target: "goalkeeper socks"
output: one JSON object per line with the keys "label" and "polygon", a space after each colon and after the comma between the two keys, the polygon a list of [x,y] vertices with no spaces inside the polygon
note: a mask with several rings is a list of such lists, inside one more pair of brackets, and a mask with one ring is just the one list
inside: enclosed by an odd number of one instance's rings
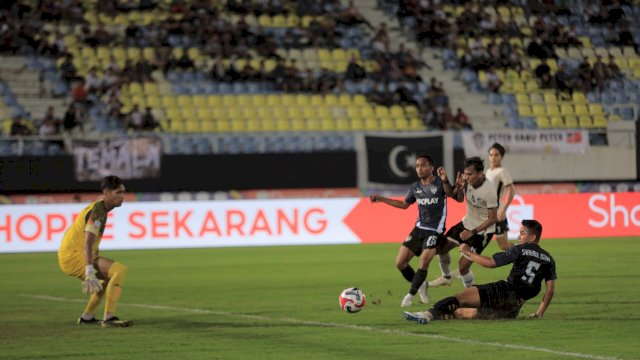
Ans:
{"label": "goalkeeper socks", "polygon": [[415,274],[412,280],[412,284],[409,292],[411,295],[415,295],[420,287],[425,281],[427,274],[428,270],[426,270],[418,269],[418,270]]}
{"label": "goalkeeper socks", "polygon": [[111,266],[108,271],[108,275],[110,279],[107,286],[106,290],[105,313],[105,319],[107,319],[107,314],[115,314],[117,303],[120,297],[123,285],[128,272],[128,268],[124,265],[118,262],[114,262]]}
{"label": "goalkeeper socks", "polygon": [[[84,319],[84,314],[94,314],[97,307],[100,303],[105,293],[105,290],[103,290],[97,293],[92,293],[89,299],[87,306],[86,305],[83,316]],[[85,320],[89,320],[90,318],[89,319],[85,318]]]}
{"label": "goalkeeper socks", "polygon": [[443,277],[447,278],[451,278],[451,273],[450,268],[451,258],[448,252],[445,254],[440,254],[439,257],[439,262]]}
{"label": "goalkeeper socks", "polygon": [[400,271],[405,279],[409,282],[412,282],[415,275],[415,271],[413,269],[410,265],[407,265],[405,268],[400,270]]}
{"label": "goalkeeper socks", "polygon": [[474,278],[473,272],[470,269],[469,271],[466,275],[462,275],[461,273],[461,278],[463,282],[463,284],[465,288],[469,288],[473,286]]}

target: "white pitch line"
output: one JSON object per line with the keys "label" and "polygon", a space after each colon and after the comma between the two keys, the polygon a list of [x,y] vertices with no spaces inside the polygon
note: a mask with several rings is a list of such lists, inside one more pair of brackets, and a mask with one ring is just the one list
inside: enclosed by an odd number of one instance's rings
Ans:
{"label": "white pitch line", "polygon": [[[322,327],[329,327],[345,329],[352,329],[376,333],[420,337],[474,345],[491,346],[506,349],[523,350],[584,359],[603,360],[620,360],[622,358],[572,352],[561,351],[545,348],[525,345],[490,342],[432,334],[422,334],[399,330],[386,329],[367,326],[336,323],[328,323],[290,318],[275,318],[266,316],[245,314],[222,311],[161,305],[128,303],[118,303],[119,306],[135,307],[146,309],[161,310],[202,314],[225,316],[264,321],[275,321]],[[72,302],[85,303],[86,299],[76,299],[44,295],[20,294],[19,296],[36,299],[63,302]]]}

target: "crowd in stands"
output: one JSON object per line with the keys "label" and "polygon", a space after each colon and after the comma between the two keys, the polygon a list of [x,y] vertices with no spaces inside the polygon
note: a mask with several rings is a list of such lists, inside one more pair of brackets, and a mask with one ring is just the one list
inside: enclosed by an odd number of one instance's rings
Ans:
{"label": "crowd in stands", "polygon": [[[446,129],[450,113],[448,97],[441,84],[433,79],[429,84],[419,74],[421,69],[430,67],[416,54],[402,45],[395,51],[391,50],[386,24],[375,27],[357,10],[352,1],[342,2],[338,0],[266,1],[234,1],[214,2],[206,0],[174,1],[165,9],[160,2],[149,0],[136,2],[118,1],[98,1],[91,10],[84,1],[74,0],[64,2],[45,0],[34,4],[12,3],[0,7],[0,14],[3,24],[0,34],[0,53],[33,54],[56,59],[58,74],[68,89],[72,100],[67,113],[77,120],[68,122],[64,129],[81,128],[91,116],[91,109],[100,106],[108,116],[116,117],[122,127],[137,130],[150,130],[162,128],[150,109],[125,108],[120,99],[122,87],[133,82],[153,82],[158,71],[168,78],[176,72],[206,74],[205,81],[224,83],[265,83],[270,91],[300,93],[364,93],[372,103],[386,106],[411,105],[418,107],[427,128]],[[127,55],[124,61],[111,54],[107,61],[82,71],[78,65],[87,59],[71,52],[70,34],[78,45],[98,52],[105,47],[138,50],[137,59]],[[345,49],[357,49],[346,53],[348,62],[345,67],[330,67],[320,62],[302,62],[291,53],[301,54],[308,49]],[[159,15],[148,21],[126,21],[115,27],[102,21],[106,18],[115,18],[124,14],[147,11]],[[295,15],[298,22],[281,26],[263,26],[258,20],[263,16],[281,16],[288,19],[287,15]],[[51,30],[43,30],[45,23],[58,24]],[[97,14],[97,19],[88,22],[89,13]],[[66,24],[71,30],[65,33],[61,24]],[[66,122],[53,122],[61,126]]]}

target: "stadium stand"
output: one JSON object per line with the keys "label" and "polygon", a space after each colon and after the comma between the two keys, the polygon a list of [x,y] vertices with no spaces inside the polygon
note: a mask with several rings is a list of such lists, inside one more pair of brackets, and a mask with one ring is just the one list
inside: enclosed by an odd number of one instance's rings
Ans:
{"label": "stadium stand", "polygon": [[607,121],[634,120],[638,117],[638,105],[640,74],[637,40],[640,32],[635,25],[640,17],[640,8],[636,2],[609,2],[572,0],[565,2],[551,2],[515,0],[497,3],[478,1],[464,2],[444,1],[438,4],[409,1],[378,1],[378,6],[388,14],[396,16],[406,31],[423,46],[440,49],[445,68],[460,72],[460,77],[470,91],[485,93],[489,103],[503,106],[503,113],[508,127],[519,129],[536,128],[583,128],[595,130],[606,128]]}
{"label": "stadium stand", "polygon": [[[354,131],[410,131],[447,128],[451,117],[449,97],[437,79],[421,79],[419,69],[428,66],[409,50],[390,51],[386,25],[375,28],[351,2],[329,1],[148,1],[132,2],[79,0],[63,3],[52,1],[20,1],[0,8],[6,31],[1,34],[1,54],[9,55],[0,67],[1,76],[27,77],[29,85],[18,90],[18,85],[0,81],[0,112],[4,134],[12,134],[12,124],[20,119],[31,133],[72,134],[123,134],[152,131],[162,136],[167,153],[342,150],[352,148]],[[640,95],[640,58],[637,54],[638,27],[629,26],[640,16],[639,4],[623,2],[604,6],[599,2],[572,0],[562,7],[547,2],[516,0],[501,2],[472,1],[460,6],[457,1],[428,2],[377,0],[378,8],[397,18],[420,46],[439,49],[444,67],[456,73],[470,92],[485,94],[487,103],[501,106],[505,126],[516,129],[539,128],[586,128],[597,132],[612,121],[636,120]],[[60,153],[60,143],[26,146],[28,137],[21,140],[4,140],[2,148],[14,152]],[[30,111],[36,105],[11,91],[32,96],[40,103],[37,113]],[[50,94],[62,102],[44,104],[42,94]],[[275,144],[285,138],[286,146]],[[53,116],[45,113],[53,106]]]}
{"label": "stadium stand", "polygon": [[[371,24],[358,13],[351,3],[343,5],[336,1],[283,1],[264,7],[265,2],[199,1],[172,1],[131,3],[80,1],[64,5],[52,1],[38,2],[23,1],[3,10],[2,15],[11,31],[3,33],[4,53],[28,56],[24,68],[28,72],[40,74],[39,82],[47,84],[52,95],[70,99],[63,119],[57,119],[57,125],[67,131],[110,133],[153,130],[171,134],[225,133],[233,134],[283,132],[312,133],[325,132],[323,136],[336,139],[318,142],[320,147],[334,148],[353,131],[407,131],[424,130],[425,96],[431,86],[414,73],[422,65],[410,52],[397,59],[388,52],[376,50],[369,41]],[[35,128],[44,122],[41,116],[34,116],[13,99],[9,106]],[[5,128],[11,119],[3,113]],[[42,27],[43,33],[35,33],[33,29]],[[225,148],[210,144],[209,149]]]}

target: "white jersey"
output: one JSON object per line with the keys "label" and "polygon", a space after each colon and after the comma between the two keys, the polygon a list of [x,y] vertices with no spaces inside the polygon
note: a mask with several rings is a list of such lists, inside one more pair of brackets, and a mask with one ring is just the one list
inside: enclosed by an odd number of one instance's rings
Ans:
{"label": "white jersey", "polygon": [[501,209],[503,205],[504,191],[506,186],[513,185],[513,181],[507,169],[502,167],[498,167],[498,168],[486,170],[486,177],[492,182],[495,187],[499,205]]}
{"label": "white jersey", "polygon": [[[461,220],[466,230],[471,230],[477,228],[488,219],[489,209],[497,209],[498,203],[496,191],[493,183],[487,179],[477,188],[475,188],[469,184],[465,187],[466,216]],[[495,225],[492,225],[480,233],[491,233],[495,232]]]}

